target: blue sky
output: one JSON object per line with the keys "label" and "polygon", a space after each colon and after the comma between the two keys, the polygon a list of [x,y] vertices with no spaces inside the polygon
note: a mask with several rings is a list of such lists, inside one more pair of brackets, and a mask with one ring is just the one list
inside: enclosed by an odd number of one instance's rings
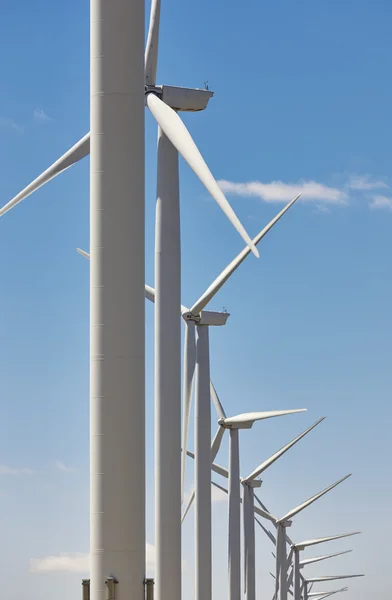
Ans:
{"label": "blue sky", "polygon": [[[390,27],[392,7],[386,0],[249,2],[242,8],[233,0],[192,4],[163,0],[158,82],[201,88],[206,80],[215,94],[206,112],[183,117],[192,135],[249,233],[255,235],[299,188],[305,195],[260,245],[260,261],[251,256],[211,304],[211,308],[232,313],[225,328],[211,332],[212,377],[228,415],[249,410],[308,407],[308,413],[259,424],[241,435],[241,470],[243,475],[325,413],[329,418],[265,474],[262,496],[270,510],[279,515],[347,473],[355,473],[350,480],[295,519],[290,536],[295,540],[359,529],[363,535],[308,552],[307,556],[354,548],[354,553],[310,568],[308,574],[323,575],[366,571],[366,578],[351,581],[347,600],[390,597],[386,544],[392,531],[390,466],[391,444],[391,262],[392,192],[390,108],[392,104]],[[58,600],[72,600],[80,591],[88,549],[88,263],[74,251],[77,246],[88,249],[88,160],[83,161],[18,206],[0,221],[1,391],[3,412],[0,422],[0,494],[2,543],[0,562],[4,593],[11,599],[50,600],[54,584]],[[6,202],[89,130],[89,2],[0,2],[0,45],[3,58],[0,82],[0,117],[1,203]],[[190,305],[242,247],[242,242],[188,167],[181,162],[181,194],[183,257],[182,303]],[[146,114],[146,282],[153,285],[153,262],[156,124]],[[214,567],[215,581],[214,600],[225,599],[226,541],[225,497],[214,493]],[[147,430],[149,467],[153,457],[152,307],[147,306]],[[267,539],[257,533],[258,591],[271,598],[273,561]],[[184,590],[192,599],[193,512],[184,525]],[[153,480],[148,478],[148,543],[153,545]],[[227,465],[226,441],[219,455],[219,463]]]}

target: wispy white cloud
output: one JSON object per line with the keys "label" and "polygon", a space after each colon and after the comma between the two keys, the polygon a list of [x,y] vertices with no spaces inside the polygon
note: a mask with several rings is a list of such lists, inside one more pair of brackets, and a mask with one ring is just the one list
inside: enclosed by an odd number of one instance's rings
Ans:
{"label": "wispy white cloud", "polygon": [[307,201],[313,201],[318,203],[339,204],[346,204],[348,200],[348,195],[345,190],[334,187],[331,187],[315,181],[300,181],[296,183],[285,183],[281,181],[273,181],[268,183],[264,183],[260,181],[255,181],[240,183],[232,182],[225,180],[221,180],[218,182],[224,193],[246,197],[255,197],[269,203],[287,202],[298,194],[302,194],[302,200]]}
{"label": "wispy white cloud", "polygon": [[386,189],[390,186],[384,181],[379,179],[375,179],[368,175],[352,175],[347,183],[347,188],[354,190],[367,191],[379,189]]}
{"label": "wispy white cloud", "polygon": [[11,118],[3,116],[0,116],[0,128],[6,130],[13,131],[19,133],[23,133],[24,129],[21,125],[18,124]]}
{"label": "wispy white cloud", "polygon": [[35,573],[65,572],[82,573],[89,573],[90,569],[90,558],[89,553],[62,553],[58,555],[47,556],[42,558],[34,558],[30,560],[30,572]]}
{"label": "wispy white cloud", "polygon": [[[82,573],[87,575],[90,571],[90,553],[75,552],[77,553],[61,553],[57,555],[53,555],[40,558],[34,558],[30,559],[30,572],[41,574],[57,572]],[[155,572],[155,549],[154,544],[146,543],[146,567],[147,575],[152,576]]]}
{"label": "wispy white cloud", "polygon": [[44,124],[44,123],[48,123],[53,121],[53,118],[46,114],[43,109],[37,108],[33,110],[33,117],[36,122]]}
{"label": "wispy white cloud", "polygon": [[77,471],[77,469],[66,464],[60,461],[56,461],[55,465],[57,469],[64,472],[68,472],[68,473]]}
{"label": "wispy white cloud", "polygon": [[14,476],[27,474],[27,475],[35,473],[34,472],[34,471],[28,468],[17,468],[4,465],[0,465],[0,476],[3,475],[14,475]]}
{"label": "wispy white cloud", "polygon": [[392,198],[382,195],[374,195],[371,199],[369,206],[372,209],[380,209],[392,211]]}

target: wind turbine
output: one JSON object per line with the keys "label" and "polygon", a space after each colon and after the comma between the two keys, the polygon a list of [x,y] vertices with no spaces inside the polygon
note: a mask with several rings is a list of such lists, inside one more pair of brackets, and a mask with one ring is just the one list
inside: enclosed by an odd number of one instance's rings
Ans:
{"label": "wind turbine", "polygon": [[303,581],[303,577],[301,576],[300,569],[307,564],[331,557],[336,555],[328,555],[324,557],[319,557],[319,559],[308,559],[300,562],[300,552],[304,550],[305,548],[352,536],[360,534],[360,532],[351,532],[348,533],[325,537],[312,539],[296,543],[291,545],[293,556],[293,567],[292,576],[294,579],[294,599],[296,600],[301,598],[301,578]]}
{"label": "wind turbine", "polygon": [[[208,469],[208,492],[206,488],[207,484],[203,479],[205,503],[208,507],[207,514],[197,510],[197,488],[198,482],[196,477],[195,486],[196,510],[195,521],[197,531],[200,527],[200,520],[208,521],[209,531],[209,538],[203,522],[202,534],[206,533],[204,537],[198,537],[199,551],[203,557],[203,550],[208,551],[211,547],[211,468],[229,479],[230,490],[228,495],[231,500],[229,507],[229,598],[234,600],[240,597],[240,486],[238,428],[250,429],[255,421],[301,412],[305,409],[259,412],[237,415],[236,417],[220,419],[219,423],[222,430],[233,427],[237,433],[237,445],[231,446],[229,471],[212,463],[210,450]],[[187,455],[194,459],[197,468],[197,446],[195,454],[187,450]],[[282,454],[274,455],[271,465]],[[238,515],[236,520],[235,510],[238,502]],[[238,484],[233,484],[236,476]]]}
{"label": "wind turbine", "polygon": [[[294,599],[296,600],[301,599],[301,592],[302,584],[304,579],[301,574],[300,569],[309,564],[351,552],[351,550],[322,556],[313,558],[306,559],[302,561],[300,559],[300,551],[303,551],[306,547],[328,542],[359,534],[361,532],[352,532],[349,533],[320,538],[297,543],[291,543],[291,549],[290,556],[292,556],[293,567],[288,578],[288,589],[294,583]],[[256,518],[256,520],[260,526],[273,543],[276,545],[276,539],[269,530],[268,530]]]}
{"label": "wind turbine", "polygon": [[[249,476],[241,480],[243,488],[243,496],[244,500],[243,509],[244,549],[245,555],[244,560],[245,580],[245,589],[247,600],[255,600],[256,595],[255,584],[256,579],[255,574],[255,513],[254,499],[258,499],[253,490],[261,486],[262,482],[257,478],[264,472],[277,460],[311,431],[326,418],[322,417],[290,442],[257,467]],[[231,525],[235,530],[239,528],[240,515],[238,510],[239,506],[233,506],[231,521],[229,511],[229,532]],[[237,490],[237,486],[233,483],[234,493],[231,494],[235,499]],[[238,548],[238,558],[239,556],[239,546]],[[230,503],[230,494],[229,496],[229,505]],[[266,508],[262,505],[263,510]]]}
{"label": "wind turbine", "polygon": [[[291,580],[293,580],[294,586],[294,600],[301,600],[301,574],[300,570],[306,566],[311,564],[347,554],[348,553],[352,552],[352,550],[344,551],[340,552],[316,557],[302,560],[300,560],[300,552],[295,546],[292,548],[293,552],[293,567],[291,575]],[[289,586],[290,588],[291,582],[289,577]]]}
{"label": "wind turbine", "polygon": [[277,526],[276,547],[276,596],[278,600],[287,600],[288,586],[287,587],[288,563],[286,549],[286,528],[292,525],[291,519],[299,513],[336,487],[352,475],[348,475],[336,482],[310,498],[290,511],[281,518],[271,517]]}
{"label": "wind turbine", "polygon": [[[229,575],[229,599],[237,599],[241,597],[240,588],[241,575],[240,570],[240,506],[241,502],[240,489],[240,483],[244,485],[243,512],[244,543],[245,557],[245,588],[248,600],[255,600],[255,554],[254,513],[269,519],[273,519],[263,504],[258,500],[260,507],[255,507],[253,487],[260,487],[261,481],[255,479],[265,471],[298,442],[324,420],[324,416],[266,460],[246,478],[241,479],[239,472],[239,454],[238,429],[250,429],[255,421],[300,411],[272,411],[263,413],[252,413],[239,415],[219,421],[220,425],[230,430],[230,452],[229,471],[213,462],[211,467],[213,471],[229,480],[229,491],[219,485],[218,487],[227,493],[229,498],[229,538],[228,553]],[[236,443],[232,444],[232,437],[233,429],[236,433]],[[186,452],[192,459],[196,456],[190,451]]]}

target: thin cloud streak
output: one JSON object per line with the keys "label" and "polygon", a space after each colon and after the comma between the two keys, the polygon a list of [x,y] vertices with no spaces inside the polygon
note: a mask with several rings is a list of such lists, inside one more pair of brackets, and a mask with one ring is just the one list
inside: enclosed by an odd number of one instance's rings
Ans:
{"label": "thin cloud streak", "polygon": [[4,465],[0,465],[0,476],[3,475],[10,475],[14,476],[21,475],[29,475],[34,473],[34,471],[28,468],[17,468],[11,467]]}
{"label": "thin cloud streak", "polygon": [[24,132],[24,128],[18,124],[11,118],[3,116],[0,116],[0,128],[6,130],[13,131],[18,133],[22,133]]}
{"label": "thin cloud streak", "polygon": [[386,189],[390,187],[385,182],[381,180],[377,180],[373,179],[370,175],[358,176],[360,175],[352,175],[347,183],[347,187],[352,190],[367,191],[379,189]]}
{"label": "thin cloud streak", "polygon": [[264,183],[259,181],[255,181],[240,183],[231,182],[226,180],[220,180],[218,183],[224,193],[246,197],[255,197],[269,203],[287,202],[300,193],[302,201],[313,201],[319,203],[323,203],[343,205],[348,203],[348,194],[343,190],[325,185],[314,181],[301,181],[297,183],[285,183],[281,181],[273,181],[269,183]]}
{"label": "thin cloud streak", "polygon": [[[61,553],[57,555],[52,555],[40,558],[34,558],[30,559],[30,572],[37,574],[45,574],[57,572],[79,573],[88,575],[90,572],[90,553],[74,552],[76,553]],[[146,570],[148,576],[153,576],[155,572],[155,545],[148,543],[146,545]]]}
{"label": "thin cloud streak", "polygon": [[36,108],[33,112],[33,117],[35,122],[41,123],[43,124],[48,123],[53,121],[53,118],[46,114],[43,110],[44,109]]}
{"label": "thin cloud streak", "polygon": [[77,469],[73,467],[69,466],[64,463],[60,461],[56,461],[56,469],[60,470],[61,471],[66,472],[68,473],[77,471]]}
{"label": "thin cloud streak", "polygon": [[392,198],[382,195],[376,195],[374,196],[373,196],[369,204],[370,209],[375,210],[387,210],[392,211]]}

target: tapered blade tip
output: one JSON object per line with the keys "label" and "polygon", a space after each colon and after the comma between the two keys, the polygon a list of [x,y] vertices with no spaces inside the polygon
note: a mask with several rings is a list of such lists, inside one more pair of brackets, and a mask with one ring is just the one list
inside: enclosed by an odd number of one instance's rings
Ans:
{"label": "tapered blade tip", "polygon": [[252,243],[252,246],[250,246],[252,252],[256,258],[259,258],[259,252],[257,248]]}

